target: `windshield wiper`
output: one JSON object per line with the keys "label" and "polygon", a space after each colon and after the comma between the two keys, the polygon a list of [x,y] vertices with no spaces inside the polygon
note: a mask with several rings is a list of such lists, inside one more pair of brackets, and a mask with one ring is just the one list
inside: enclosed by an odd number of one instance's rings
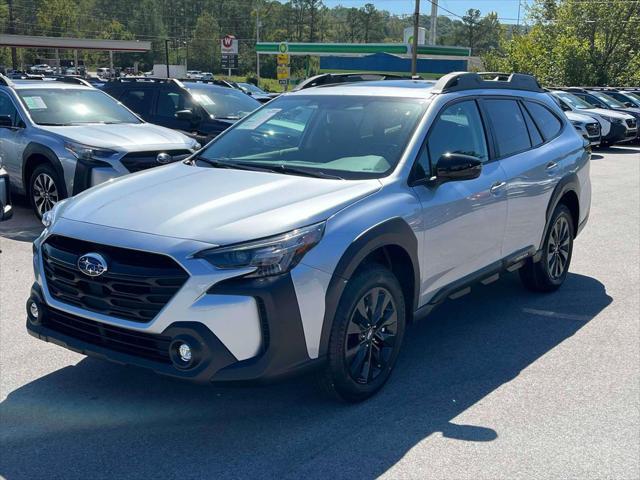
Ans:
{"label": "windshield wiper", "polygon": [[71,124],[67,123],[62,123],[44,122],[39,122],[38,125],[45,126],[68,126]]}
{"label": "windshield wiper", "polygon": [[286,174],[292,174],[311,177],[318,178],[334,179],[343,180],[342,177],[324,172],[324,171],[312,169],[312,170],[300,168],[293,167],[282,164],[279,164],[272,167],[274,172],[280,172]]}
{"label": "windshield wiper", "polygon": [[200,161],[209,165],[215,168],[222,168],[244,170],[253,171],[272,172],[273,170],[259,166],[255,166],[250,164],[230,161],[226,159],[221,159],[215,158],[213,159],[205,158],[201,156],[197,156],[191,159],[191,164],[195,164],[195,162]]}

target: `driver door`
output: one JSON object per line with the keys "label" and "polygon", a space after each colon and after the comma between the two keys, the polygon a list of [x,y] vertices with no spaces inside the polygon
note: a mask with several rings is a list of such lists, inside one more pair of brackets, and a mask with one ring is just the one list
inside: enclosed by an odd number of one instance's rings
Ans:
{"label": "driver door", "polygon": [[446,153],[460,153],[476,157],[483,162],[480,176],[473,179],[449,181],[442,183],[427,181],[413,187],[422,205],[422,221],[424,233],[421,288],[421,303],[425,303],[440,289],[488,266],[501,259],[501,251],[507,216],[506,177],[499,161],[491,161],[485,128],[477,102],[473,100],[462,100],[444,107],[430,130],[415,167],[419,177],[431,178],[439,158]]}
{"label": "driver door", "polygon": [[27,143],[24,137],[24,131],[26,126],[12,100],[7,94],[0,92],[0,115],[9,119],[9,124],[0,126],[0,156],[2,159],[2,163],[9,174],[13,187],[22,187],[22,155]]}

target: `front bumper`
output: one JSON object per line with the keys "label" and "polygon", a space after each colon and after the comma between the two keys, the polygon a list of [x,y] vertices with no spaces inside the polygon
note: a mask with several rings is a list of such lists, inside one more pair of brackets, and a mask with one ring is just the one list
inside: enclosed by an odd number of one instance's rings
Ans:
{"label": "front bumper", "polygon": [[[212,245],[133,232],[123,235],[121,230],[94,225],[89,228],[84,224],[60,218],[53,227],[34,242],[34,270],[36,279],[31,298],[44,313],[52,312],[55,322],[27,322],[27,329],[36,337],[82,353],[121,363],[135,365],[166,375],[203,382],[216,381],[268,381],[301,371],[320,362],[309,325],[318,323],[309,313],[309,297],[324,298],[323,292],[307,289],[305,285],[318,283],[318,276],[327,274],[300,265],[290,274],[262,279],[238,278],[238,273],[214,268],[204,260],[192,257],[194,253]],[[94,251],[101,252],[99,244],[144,251],[151,244],[154,250],[170,257],[189,273],[189,279],[151,321],[131,321],[60,301],[59,296],[54,297],[49,286],[43,244],[54,235],[82,238],[82,242],[95,242]],[[179,332],[195,338],[202,354],[202,365],[193,371],[184,370],[171,363],[167,348]],[[133,349],[126,350],[112,340],[114,334],[118,339],[136,337],[152,342],[152,346],[163,345],[158,351],[161,355],[152,358]],[[99,333],[105,338],[87,336],[79,328]],[[305,312],[305,324],[300,313]]]}

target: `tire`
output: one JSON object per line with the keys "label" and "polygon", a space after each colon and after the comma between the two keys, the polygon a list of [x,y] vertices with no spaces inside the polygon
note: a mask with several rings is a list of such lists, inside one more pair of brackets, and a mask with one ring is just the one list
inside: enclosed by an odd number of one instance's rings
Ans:
{"label": "tire", "polygon": [[30,178],[28,189],[29,200],[37,217],[41,219],[44,213],[52,208],[56,203],[64,198],[64,193],[63,184],[58,174],[52,166],[46,163],[38,166],[33,172]]}
{"label": "tire", "polygon": [[535,292],[551,292],[557,290],[564,282],[568,273],[572,256],[573,242],[575,234],[572,214],[566,205],[559,204],[552,215],[544,241],[541,259],[535,264],[530,259],[520,271],[520,277],[525,287]]}
{"label": "tire", "polygon": [[353,403],[362,401],[374,395],[386,382],[390,376],[397,359],[404,335],[406,320],[404,295],[397,279],[388,269],[378,265],[371,265],[360,269],[348,282],[342,295],[333,323],[330,337],[327,366],[321,373],[321,384],[327,393],[344,401]]}

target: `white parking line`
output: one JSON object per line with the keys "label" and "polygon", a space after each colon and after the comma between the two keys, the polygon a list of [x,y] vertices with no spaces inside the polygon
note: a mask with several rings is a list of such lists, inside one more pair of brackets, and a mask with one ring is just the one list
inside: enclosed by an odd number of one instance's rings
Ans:
{"label": "white parking line", "polygon": [[540,310],[528,308],[523,308],[522,310],[523,312],[535,315],[555,318],[562,319],[578,321],[589,321],[593,317],[583,315],[579,315],[560,313],[552,311],[544,310]]}

